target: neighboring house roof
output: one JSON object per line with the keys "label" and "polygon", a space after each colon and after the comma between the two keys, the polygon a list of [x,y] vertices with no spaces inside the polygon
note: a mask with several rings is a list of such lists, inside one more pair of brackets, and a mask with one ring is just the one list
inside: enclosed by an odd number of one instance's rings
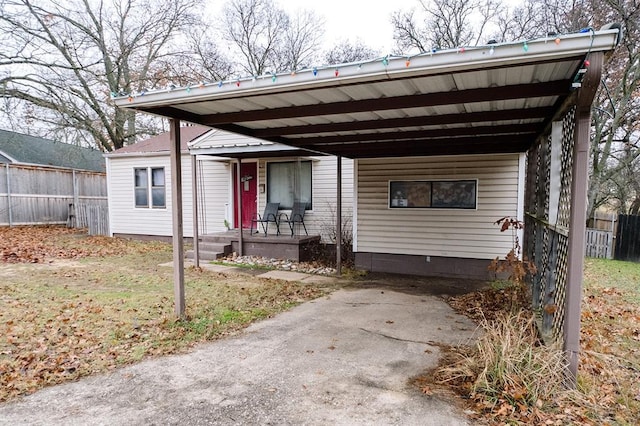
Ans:
{"label": "neighboring house roof", "polygon": [[17,163],[38,165],[104,172],[105,164],[102,152],[92,149],[9,131],[0,130],[0,163]]}
{"label": "neighboring house roof", "polygon": [[[146,154],[164,152],[170,152],[170,132],[165,132],[131,145],[126,146],[105,155],[108,157],[115,157],[123,154],[127,155],[138,154]],[[180,128],[181,142],[181,151],[187,151],[188,147],[188,143],[212,129],[204,126],[184,126]]]}

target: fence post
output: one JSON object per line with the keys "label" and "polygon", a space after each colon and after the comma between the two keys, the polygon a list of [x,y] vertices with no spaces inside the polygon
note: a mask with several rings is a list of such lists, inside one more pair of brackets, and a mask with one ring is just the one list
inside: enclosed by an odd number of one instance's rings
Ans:
{"label": "fence post", "polygon": [[[76,170],[72,170],[72,180],[73,196],[73,200],[74,206],[78,206],[79,202],[78,176],[76,175]],[[77,228],[77,224],[73,224],[73,228]],[[77,220],[77,214],[73,219]]]}
{"label": "fence post", "polygon": [[9,163],[5,163],[6,169],[6,179],[7,195],[7,199],[8,221],[10,227],[13,227],[12,214],[11,189],[10,180],[10,174]]}

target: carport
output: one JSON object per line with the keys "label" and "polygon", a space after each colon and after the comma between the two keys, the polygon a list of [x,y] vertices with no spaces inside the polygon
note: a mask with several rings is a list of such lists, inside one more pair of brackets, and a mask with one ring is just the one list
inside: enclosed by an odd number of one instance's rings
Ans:
{"label": "carport", "polygon": [[543,331],[551,339],[561,339],[567,352],[572,376],[575,380],[578,360],[586,205],[587,175],[591,105],[600,81],[604,57],[618,44],[619,30],[615,29],[592,30],[531,40],[428,52],[413,56],[386,57],[360,63],[341,64],[196,85],[168,90],[120,96],[115,101],[118,106],[170,118],[172,137],[172,188],[173,212],[176,315],[184,312],[181,188],[178,127],[182,121],[218,128],[314,152],[356,159],[507,153],[528,153],[526,191],[521,220],[526,221],[525,252],[539,270],[531,279],[535,306],[545,312],[540,324]]}

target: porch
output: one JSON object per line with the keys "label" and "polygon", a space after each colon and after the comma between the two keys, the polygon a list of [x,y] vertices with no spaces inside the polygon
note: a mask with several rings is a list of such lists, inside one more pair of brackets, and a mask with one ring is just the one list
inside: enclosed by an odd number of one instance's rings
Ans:
{"label": "porch", "polygon": [[[243,255],[258,256],[302,262],[312,260],[312,256],[319,248],[321,235],[295,235],[285,234],[277,235],[251,232],[245,229],[242,233]],[[198,247],[199,260],[204,261],[215,260],[226,256],[234,252],[240,253],[240,234],[238,229],[223,232],[200,235]],[[190,259],[194,258],[194,250],[187,250],[186,257]]]}

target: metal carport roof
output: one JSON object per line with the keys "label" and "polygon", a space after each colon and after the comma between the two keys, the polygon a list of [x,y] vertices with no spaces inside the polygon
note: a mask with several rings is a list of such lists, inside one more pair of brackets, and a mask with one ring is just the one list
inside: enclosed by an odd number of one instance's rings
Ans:
{"label": "metal carport roof", "polygon": [[598,31],[589,31],[534,40],[431,52],[414,56],[386,57],[370,61],[303,70],[292,73],[267,75],[118,97],[115,101],[118,106],[174,118],[312,151],[354,158],[475,153],[520,152],[527,150],[579,85],[582,74],[588,67],[588,53],[613,50],[618,38],[618,29]]}

